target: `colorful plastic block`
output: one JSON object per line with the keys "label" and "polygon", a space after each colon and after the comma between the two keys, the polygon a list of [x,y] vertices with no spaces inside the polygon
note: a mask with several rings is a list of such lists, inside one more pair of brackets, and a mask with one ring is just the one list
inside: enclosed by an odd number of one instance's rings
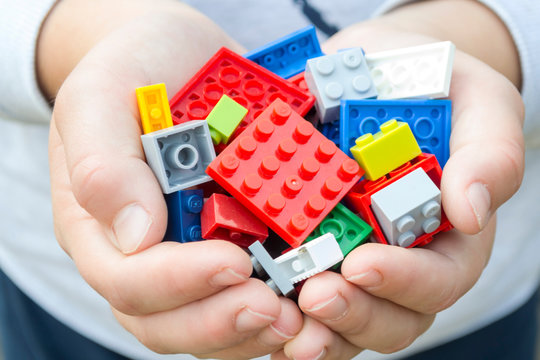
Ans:
{"label": "colorful plastic block", "polygon": [[[436,187],[440,189],[442,171],[434,155],[423,153],[414,159],[383,177],[375,181],[365,179],[359,182],[347,195],[345,200],[347,207],[356,213],[370,225],[373,229],[372,236],[372,240],[380,243],[389,244],[372,210],[372,195],[415,170],[420,168],[424,170]],[[407,247],[421,246],[425,245],[432,241],[434,235],[440,232],[453,229],[444,212],[441,208],[441,225],[434,232],[418,236],[414,242]]]}
{"label": "colorful plastic block", "polygon": [[378,99],[423,98],[439,98],[448,97],[455,49],[454,44],[448,41],[405,48],[365,55],[374,82],[378,92]]}
{"label": "colorful plastic block", "polygon": [[363,135],[356,140],[356,145],[350,149],[353,155],[365,172],[366,179],[371,180],[377,179],[395,169],[419,155],[421,151],[407,123],[391,120],[384,123],[380,126],[380,131],[374,135],[370,133]]}
{"label": "colorful plastic block", "polygon": [[341,103],[341,120],[339,124],[340,148],[347,154],[351,156],[350,147],[354,146],[355,139],[365,134],[377,132],[381,124],[392,119],[408,123],[418,143],[422,152],[435,154],[442,168],[449,157],[449,141],[451,129],[451,100],[417,100],[405,99],[403,100],[346,100]]}
{"label": "colorful plastic block", "polygon": [[[322,124],[320,122],[316,128],[326,137],[333,142],[339,147],[340,145],[340,121],[336,121]],[[348,155],[352,157],[352,155],[349,148],[345,149],[348,151],[346,151],[340,147],[342,151],[343,151]]]}
{"label": "colorful plastic block", "polygon": [[304,72],[302,72],[298,74],[289,78],[288,77],[288,81],[294,84],[300,88],[302,90],[309,94],[311,94],[307,85],[305,81],[304,74]]}
{"label": "colorful plastic block", "polygon": [[336,240],[332,234],[328,233],[301,246],[288,252],[269,262],[270,256],[258,241],[248,248],[253,253],[252,261],[253,267],[259,276],[269,275],[270,279],[266,283],[278,294],[290,295],[292,286],[297,283],[317,274],[329,268],[343,260],[343,255],[339,246]]}
{"label": "colorful plastic block", "polygon": [[205,172],[206,168],[215,157],[215,153],[207,123],[203,120],[189,122],[147,134],[141,136],[147,162],[154,172],[165,194],[184,189],[211,180]]}
{"label": "colorful plastic block", "polygon": [[316,34],[315,27],[311,25],[285,36],[244,55],[248,59],[255,62],[261,66],[286,79],[304,71],[306,62],[310,58],[318,57],[323,55]]}
{"label": "colorful plastic block", "polygon": [[247,209],[235,198],[220,194],[213,194],[204,204],[201,215],[202,229],[202,237],[205,239],[218,239],[227,240],[245,248],[249,247],[253,242],[258,241],[263,242],[268,236],[268,230],[267,226]]}
{"label": "colorful plastic block", "polygon": [[226,95],[224,94],[212,110],[206,119],[209,126],[212,139],[214,144],[227,144],[230,137],[239,125],[246,115],[248,110]]}
{"label": "colorful plastic block", "polygon": [[415,170],[375,193],[371,198],[373,211],[386,237],[387,241],[394,245],[405,247],[409,246],[415,241],[417,237],[425,233],[432,233],[440,226],[441,214],[441,192],[421,168]]}
{"label": "colorful plastic block", "polygon": [[336,238],[344,257],[355,248],[364,243],[369,239],[372,229],[369,225],[339,202],[337,205],[320,224],[308,237],[305,242],[308,242],[326,233],[330,233]]}
{"label": "colorful plastic block", "polygon": [[252,265],[255,272],[261,280],[266,280],[266,283],[277,295],[290,296],[294,293],[294,286],[290,279],[283,274],[277,265],[260,242],[256,241],[247,249],[252,253],[251,259]]}
{"label": "colorful plastic block", "polygon": [[339,118],[339,108],[341,100],[350,99],[357,99],[372,98],[377,96],[377,92],[374,84],[372,80],[361,48],[354,48],[345,51],[308,60],[304,77],[310,91],[316,98],[316,106],[322,123],[334,121]]}
{"label": "colorful plastic block", "polygon": [[171,110],[174,124],[179,124],[190,120],[205,119],[224,93],[247,109],[248,113],[232,136],[233,138],[242,132],[245,127],[249,124],[271,103],[278,97],[289,104],[297,112],[304,116],[316,102],[314,96],[300,89],[295,85],[247,59],[225,48],[221,48],[171,100]]}
{"label": "colorful plastic block", "polygon": [[201,233],[201,212],[203,208],[203,190],[183,190],[165,195],[168,211],[168,225],[164,240],[182,242],[182,243],[202,240]]}
{"label": "colorful plastic block", "polygon": [[347,156],[314,128],[312,124],[293,111],[289,105],[277,99],[236,139],[207,167],[207,173],[293,247],[298,247],[358,180],[363,174],[358,164]]}
{"label": "colorful plastic block", "polygon": [[165,84],[161,83],[148,86],[136,88],[136,92],[137,100],[144,134],[150,133],[159,130],[173,126],[173,124],[167,96]]}

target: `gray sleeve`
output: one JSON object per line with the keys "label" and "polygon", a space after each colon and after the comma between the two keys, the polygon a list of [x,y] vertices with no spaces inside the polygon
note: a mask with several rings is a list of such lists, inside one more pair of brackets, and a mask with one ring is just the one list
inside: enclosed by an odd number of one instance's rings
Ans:
{"label": "gray sleeve", "polygon": [[[540,66],[534,62],[540,58],[540,28],[538,25],[538,19],[540,19],[540,1],[536,0],[521,0],[517,1],[495,0],[478,0],[493,11],[506,25],[513,38],[519,53],[521,65],[522,77],[522,85],[521,92],[526,108],[526,118],[525,131],[540,125]],[[377,16],[389,11],[396,7],[412,1],[410,0],[387,0],[372,15]]]}
{"label": "gray sleeve", "polygon": [[35,58],[37,42],[42,23],[56,1],[52,0],[20,0],[14,1],[0,0],[0,50],[0,116],[21,121],[36,122],[48,122],[51,115],[51,106],[41,92],[37,83]]}

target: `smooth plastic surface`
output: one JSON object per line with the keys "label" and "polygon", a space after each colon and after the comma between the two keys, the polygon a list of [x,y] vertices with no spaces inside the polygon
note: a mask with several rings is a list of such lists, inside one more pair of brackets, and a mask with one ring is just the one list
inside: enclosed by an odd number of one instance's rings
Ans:
{"label": "smooth plastic surface", "polygon": [[439,227],[441,222],[441,192],[422,168],[415,170],[377,192],[371,196],[372,209],[386,237],[387,241],[394,245],[405,247],[410,246],[418,237],[425,233],[431,233]]}
{"label": "smooth plastic surface", "polygon": [[161,186],[163,192],[167,194],[212,180],[205,172],[206,168],[215,157],[215,152],[207,123],[203,120],[189,122],[147,134],[141,136],[147,162],[152,169]]}
{"label": "smooth plastic surface", "polygon": [[274,260],[284,277],[288,278],[293,284],[295,284],[326,270],[342,261],[344,257],[339,245],[332,233],[327,233],[297,248],[287,252]]}
{"label": "smooth plastic surface", "polygon": [[264,242],[268,235],[268,230],[267,226],[237,200],[235,198],[220,194],[212,194],[204,204],[201,215],[202,235],[203,239],[216,239],[227,240],[236,244],[241,247],[246,248],[256,241]]}
{"label": "smooth plastic surface", "polygon": [[449,157],[449,141],[451,130],[451,100],[421,100],[405,99],[401,100],[346,100],[341,103],[341,120],[339,126],[340,148],[351,157],[350,148],[355,145],[355,139],[368,133],[374,133],[378,131],[380,125],[389,120],[394,119],[408,123],[422,152],[436,155],[440,165],[444,166]]}
{"label": "smooth plastic surface", "polygon": [[370,133],[363,135],[355,140],[356,145],[349,149],[365,172],[365,178],[369,180],[375,180],[404,164],[422,153],[407,123],[394,120],[390,120],[380,125],[380,131],[374,135]]}
{"label": "smooth plastic surface", "polygon": [[366,60],[378,93],[378,99],[428,98],[441,98],[448,97],[449,93],[455,47],[453,43],[449,41],[440,42],[400,49],[385,51],[366,55]]}
{"label": "smooth plastic surface", "polygon": [[295,85],[264,68],[226,48],[221,48],[170,101],[173,123],[178,124],[191,120],[205,119],[224,93],[247,109],[248,113],[232,136],[233,138],[242,132],[245,127],[249,124],[271,103],[278,97],[289,104],[299,114],[304,115],[310,110],[315,101],[314,96],[300,89]]}
{"label": "smooth plastic surface", "polygon": [[140,114],[143,133],[146,134],[173,126],[173,124],[167,96],[165,84],[161,83],[143,87],[136,88],[136,95]]}
{"label": "smooth plastic surface", "polygon": [[293,247],[298,247],[303,241],[356,183],[363,174],[358,163],[348,157],[309,123],[292,110],[290,106],[278,99],[270,106],[236,139],[209,165],[206,171],[209,175]]}
{"label": "smooth plastic surface", "polygon": [[339,118],[340,100],[373,98],[377,96],[377,91],[373,82],[361,48],[353,48],[336,53],[308,60],[304,77],[307,85],[311,93],[315,95],[316,99],[316,105],[320,118],[321,123],[332,122]]}
{"label": "smooth plastic surface", "polygon": [[215,145],[220,144],[227,144],[230,137],[239,125],[246,115],[248,110],[226,95],[223,95],[207,117],[206,120],[209,126],[212,140]]}
{"label": "smooth plastic surface", "polygon": [[369,240],[372,230],[373,228],[339,202],[335,207],[312,233],[308,237],[304,243],[308,242],[326,233],[331,233],[335,238],[344,256],[346,255],[355,248]]}
{"label": "smooth plastic surface", "polygon": [[[424,153],[383,177],[375,181],[370,181],[366,179],[359,182],[347,195],[345,201],[347,207],[357,214],[373,228],[372,237],[373,241],[385,244],[389,244],[371,208],[372,201],[371,196],[375,193],[413,171],[419,168],[423,169],[438,189],[440,186],[442,171],[434,155]],[[445,214],[444,207],[441,211],[441,224],[434,232],[417,237],[415,241],[408,247],[422,246],[427,244],[432,241],[434,235],[440,232],[453,229]]]}
{"label": "smooth plastic surface", "polygon": [[168,225],[164,240],[182,242],[182,243],[202,240],[201,233],[201,212],[203,208],[203,190],[183,190],[165,195],[168,211]]}
{"label": "smooth plastic surface", "polygon": [[310,25],[276,40],[259,48],[249,52],[244,55],[247,59],[255,62],[259,65],[286,79],[304,71],[306,62],[310,58],[318,57],[323,55],[316,33],[314,25]]}
{"label": "smooth plastic surface", "polygon": [[254,269],[257,274],[262,280],[266,280],[266,284],[278,295],[289,296],[294,294],[294,287],[291,281],[281,270],[260,242],[256,241],[247,249],[252,253],[251,260]]}

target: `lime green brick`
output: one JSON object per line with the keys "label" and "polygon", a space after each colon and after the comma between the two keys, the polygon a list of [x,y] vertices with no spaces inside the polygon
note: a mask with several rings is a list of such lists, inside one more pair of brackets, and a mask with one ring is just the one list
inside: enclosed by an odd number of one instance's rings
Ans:
{"label": "lime green brick", "polygon": [[336,207],[331,211],[319,225],[307,238],[304,243],[312,240],[328,232],[332,233],[336,239],[344,256],[345,256],[355,248],[367,241],[372,231],[370,226],[342,204],[338,203]]}
{"label": "lime green brick", "polygon": [[246,115],[248,110],[226,95],[224,94],[212,110],[206,119],[208,124],[213,142],[216,146],[221,143],[226,144],[228,143],[229,139]]}

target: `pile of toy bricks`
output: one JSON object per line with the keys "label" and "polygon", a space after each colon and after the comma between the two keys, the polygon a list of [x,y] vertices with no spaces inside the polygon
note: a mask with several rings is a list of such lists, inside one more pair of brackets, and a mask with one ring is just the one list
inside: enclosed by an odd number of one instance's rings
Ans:
{"label": "pile of toy bricks", "polygon": [[[169,102],[163,83],[136,89],[144,135],[141,136],[148,164],[153,170],[165,195],[169,212],[166,240],[185,242],[213,239],[228,240],[250,251],[255,272],[278,293],[292,295],[296,283],[331,267],[338,268],[345,255],[367,241],[408,247],[419,246],[429,243],[435,234],[452,228],[441,207],[440,181],[443,167],[449,156],[451,100],[427,100],[448,97],[454,51],[453,43],[443,42],[365,55],[361,48],[348,49],[328,56],[322,53],[313,27],[308,27],[242,56],[224,48],[220,49]],[[282,255],[272,259],[270,248]]]}

